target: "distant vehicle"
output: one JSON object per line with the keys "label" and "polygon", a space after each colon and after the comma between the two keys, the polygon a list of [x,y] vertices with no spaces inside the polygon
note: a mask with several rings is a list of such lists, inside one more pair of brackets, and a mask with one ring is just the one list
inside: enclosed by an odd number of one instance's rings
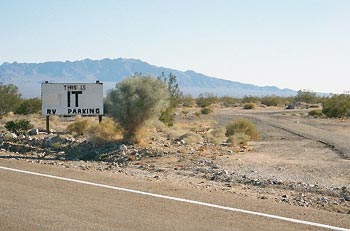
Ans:
{"label": "distant vehicle", "polygon": [[290,104],[285,108],[288,109],[294,109],[296,107],[292,104]]}

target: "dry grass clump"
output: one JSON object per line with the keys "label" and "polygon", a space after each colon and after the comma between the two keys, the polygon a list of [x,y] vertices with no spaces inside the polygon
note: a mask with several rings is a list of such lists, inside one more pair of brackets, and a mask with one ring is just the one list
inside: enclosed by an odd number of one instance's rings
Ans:
{"label": "dry grass clump", "polygon": [[309,111],[308,115],[312,117],[317,118],[325,117],[325,115],[322,111],[321,109],[317,109]]}
{"label": "dry grass clump", "polygon": [[244,105],[243,108],[243,109],[248,110],[256,109],[256,104],[252,103],[248,103]]}
{"label": "dry grass clump", "polygon": [[16,119],[17,119],[14,113],[13,112],[9,112],[4,115],[1,115],[0,120],[0,124],[2,125],[6,124],[6,122]]}
{"label": "dry grass clump", "polygon": [[87,119],[79,119],[74,122],[68,125],[66,131],[67,133],[75,135],[84,135],[90,127],[91,126],[91,122]]}
{"label": "dry grass clump", "polygon": [[[122,139],[122,133],[121,129],[118,124],[115,123],[112,119],[108,118],[104,118],[101,123],[97,123],[91,124],[85,132],[88,140],[94,143],[102,143],[109,142]],[[85,126],[85,121],[82,127],[84,131],[86,124]]]}
{"label": "dry grass clump", "polygon": [[[155,128],[149,127],[143,127],[139,129],[135,132],[134,142],[141,146],[145,147],[149,146],[149,141],[150,143],[151,138],[156,131],[155,132]],[[127,141],[129,140],[124,140]]]}
{"label": "dry grass clump", "polygon": [[228,137],[239,134],[244,134],[249,136],[250,140],[257,140],[259,137],[259,133],[254,123],[247,119],[241,118],[229,123],[226,127],[226,131],[225,135]]}
{"label": "dry grass clump", "polygon": [[5,117],[12,118],[16,115],[15,114],[14,112],[9,112],[7,113],[6,113]]}
{"label": "dry grass clump", "polygon": [[182,124],[183,123],[177,124],[179,123],[175,123],[173,127],[169,127],[165,125],[165,124],[158,120],[157,121],[153,121],[150,125],[150,127],[153,127],[153,131],[151,130],[149,130],[149,132],[148,136],[151,135],[153,136],[150,138],[159,138],[161,137],[170,140],[174,141],[187,132],[188,132],[188,129],[184,129],[182,126],[178,126]]}
{"label": "dry grass clump", "polygon": [[225,135],[226,129],[223,127],[219,128],[213,129],[207,132],[204,136],[205,140],[209,142],[217,145],[221,144],[226,140],[226,136]]}
{"label": "dry grass clump", "polygon": [[89,141],[98,144],[119,140],[122,138],[122,130],[119,125],[114,122],[111,118],[106,117],[99,123],[92,118],[83,118],[85,119],[80,118],[75,121],[67,126],[66,132],[70,134],[79,136],[80,135],[85,135]]}
{"label": "dry grass clump", "polygon": [[189,132],[183,135],[178,138],[179,140],[183,140],[186,144],[192,144],[204,142],[203,141],[202,135],[201,137],[200,135],[193,132]]}
{"label": "dry grass clump", "polygon": [[243,133],[237,133],[233,135],[228,137],[227,142],[233,146],[243,146],[247,145],[248,141],[250,140],[250,136],[247,135]]}
{"label": "dry grass clump", "polygon": [[168,129],[163,131],[166,135],[167,139],[171,140],[175,140],[179,137],[186,133],[187,132],[189,131],[179,128],[170,128],[172,129]]}

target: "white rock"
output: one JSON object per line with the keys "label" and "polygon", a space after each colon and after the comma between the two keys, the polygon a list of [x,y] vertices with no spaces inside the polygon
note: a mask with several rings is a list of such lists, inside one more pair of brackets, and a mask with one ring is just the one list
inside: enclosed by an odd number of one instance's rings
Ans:
{"label": "white rock", "polygon": [[122,144],[121,146],[120,144],[119,150],[123,152],[127,151],[128,149],[126,145]]}

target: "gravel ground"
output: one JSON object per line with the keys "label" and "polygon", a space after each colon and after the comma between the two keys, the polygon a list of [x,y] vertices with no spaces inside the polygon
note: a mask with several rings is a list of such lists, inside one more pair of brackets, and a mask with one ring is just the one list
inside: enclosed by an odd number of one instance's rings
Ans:
{"label": "gravel ground", "polygon": [[[114,143],[102,146],[91,146],[83,138],[75,139],[53,135],[45,135],[17,138],[13,140],[1,142],[0,158],[11,158],[31,162],[35,164],[48,164],[66,168],[77,168],[83,171],[109,171],[164,181],[176,181],[181,182],[209,190],[221,190],[250,197],[256,197],[263,200],[272,200],[297,206],[311,207],[350,214],[350,148],[350,121],[346,120],[314,119],[304,116],[308,111],[298,110],[289,111],[283,110],[279,111],[266,109],[253,111],[245,111],[238,109],[215,109],[215,113],[200,119],[204,121],[214,121],[215,126],[221,126],[238,117],[246,117],[254,121],[261,133],[261,139],[241,149],[234,149],[226,145],[215,145],[205,142],[200,142],[193,144],[187,144],[179,140],[167,138],[166,134],[157,134],[147,148],[136,145],[130,145],[119,143]],[[79,153],[86,155],[91,151],[95,153],[101,151],[103,161],[82,161],[70,158],[72,154]],[[69,147],[63,150],[48,148],[51,140],[54,144],[61,143],[60,147]],[[178,119],[182,123],[193,123],[193,119],[183,118]]]}

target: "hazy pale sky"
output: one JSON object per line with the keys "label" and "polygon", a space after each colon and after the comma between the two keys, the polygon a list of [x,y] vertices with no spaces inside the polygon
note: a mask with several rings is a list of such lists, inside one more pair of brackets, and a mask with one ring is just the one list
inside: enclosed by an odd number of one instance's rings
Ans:
{"label": "hazy pale sky", "polygon": [[341,93],[350,90],[350,0],[184,0],[67,0],[1,0],[0,9],[0,62],[36,62],[112,58],[136,58],[158,66],[170,67],[184,71],[190,69],[210,76],[263,86],[270,85],[298,90],[303,88],[323,92]]}

